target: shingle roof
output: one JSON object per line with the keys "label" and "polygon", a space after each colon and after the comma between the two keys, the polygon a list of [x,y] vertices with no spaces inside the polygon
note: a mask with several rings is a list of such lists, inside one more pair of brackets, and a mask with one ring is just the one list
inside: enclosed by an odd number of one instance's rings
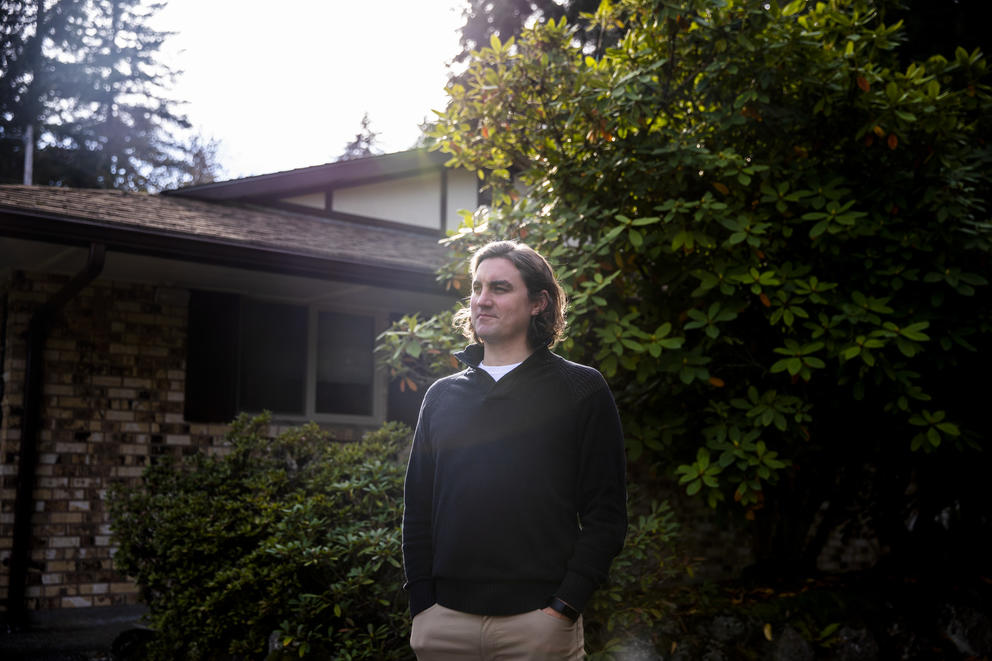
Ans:
{"label": "shingle roof", "polygon": [[90,229],[151,235],[165,241],[171,238],[222,245],[228,250],[241,248],[341,263],[384,267],[427,274],[432,273],[443,262],[445,253],[437,237],[414,231],[329,219],[286,211],[200,201],[181,197],[117,191],[14,185],[0,185],[0,232],[24,234],[16,225],[24,223],[25,230],[33,218],[45,218],[53,228],[84,224]]}

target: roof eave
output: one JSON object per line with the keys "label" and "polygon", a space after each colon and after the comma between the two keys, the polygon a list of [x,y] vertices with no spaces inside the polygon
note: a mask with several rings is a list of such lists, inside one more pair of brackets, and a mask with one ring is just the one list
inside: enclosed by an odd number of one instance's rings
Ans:
{"label": "roof eave", "polygon": [[89,220],[45,214],[0,209],[0,235],[67,245],[86,245],[95,242],[105,244],[108,250],[261,271],[430,293],[444,293],[433,272],[397,264],[366,264],[343,258],[331,258],[234,242],[216,238],[177,234],[161,231],[110,226]]}

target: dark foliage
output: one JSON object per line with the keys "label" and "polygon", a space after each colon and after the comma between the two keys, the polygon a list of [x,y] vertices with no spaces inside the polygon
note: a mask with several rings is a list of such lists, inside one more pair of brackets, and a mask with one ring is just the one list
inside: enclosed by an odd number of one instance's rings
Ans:
{"label": "dark foliage", "polygon": [[313,424],[287,430],[274,439],[265,435],[268,419],[241,417],[228,435],[229,451],[222,456],[197,455],[179,465],[164,463],[149,467],[141,483],[132,487],[116,486],[109,495],[112,526],[119,549],[114,561],[118,569],[135,578],[149,607],[148,621],[157,633],[148,645],[149,659],[182,659],[342,658],[375,660],[406,657],[408,629],[399,544],[404,465],[396,457],[409,441],[409,429],[392,423],[354,443],[333,442]]}
{"label": "dark foliage", "polygon": [[[899,59],[907,38],[902,28],[883,19],[884,2],[740,3],[622,0],[597,15],[596,22],[624,26],[623,38],[598,59],[583,52],[565,22],[541,24],[510,44],[495,42],[476,55],[433,134],[453,163],[484,171],[494,191],[494,208],[468,221],[451,243],[459,254],[440,274],[451,289],[467,293],[464,258],[474,247],[493,238],[520,237],[549,256],[559,269],[572,302],[568,355],[604,370],[621,406],[631,458],[676,471],[687,491],[752,518],[758,553],[769,572],[809,572],[832,533],[876,536],[893,560],[910,563],[927,558],[976,569],[990,553],[981,475],[990,469],[981,382],[988,373],[992,302],[988,284],[991,90],[984,53],[961,48],[904,66]],[[446,367],[436,339],[447,332],[443,319],[405,324],[383,338],[382,355],[397,377],[416,379]]]}

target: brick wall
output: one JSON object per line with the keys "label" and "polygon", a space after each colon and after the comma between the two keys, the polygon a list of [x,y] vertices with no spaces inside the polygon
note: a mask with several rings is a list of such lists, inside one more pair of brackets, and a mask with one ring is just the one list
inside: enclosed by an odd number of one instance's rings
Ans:
{"label": "brick wall", "polygon": [[[111,482],[135,482],[152,459],[164,454],[187,455],[197,451],[222,452],[227,425],[188,423],[183,416],[184,398],[188,291],[151,285],[108,281],[99,277],[68,303],[53,326],[45,345],[43,389],[31,555],[32,568],[27,581],[28,610],[135,604],[139,595],[134,584],[113,570],[110,522],[105,506],[105,496]],[[7,560],[11,552],[25,368],[25,332],[33,311],[67,283],[68,277],[14,271],[0,281],[0,297],[6,298],[5,344],[0,350],[3,362],[0,407],[0,561],[0,603],[4,603],[9,583]],[[356,440],[363,430],[347,426],[327,428],[337,440]],[[268,432],[278,435],[286,426],[273,424]]]}
{"label": "brick wall", "polygon": [[[69,302],[49,333],[44,354],[44,373],[31,559],[27,590],[29,610],[136,603],[136,587],[113,570],[109,523],[103,500],[111,481],[138,479],[150,457],[158,454],[192,452],[197,446],[208,445],[225,429],[186,424],[182,416],[185,354],[186,292],[154,287],[97,280]],[[25,332],[33,310],[59,290],[68,278],[14,272],[6,283],[7,323],[3,370],[4,394],[0,407],[0,477],[0,555],[10,556],[25,369]],[[4,594],[10,579],[5,572],[0,579]]]}

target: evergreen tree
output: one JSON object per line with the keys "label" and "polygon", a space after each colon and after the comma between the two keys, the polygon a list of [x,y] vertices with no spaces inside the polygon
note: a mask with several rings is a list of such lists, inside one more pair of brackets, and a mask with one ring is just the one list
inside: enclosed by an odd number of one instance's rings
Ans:
{"label": "evergreen tree", "polygon": [[23,174],[25,137],[31,130],[37,143],[38,137],[54,126],[65,126],[67,110],[71,111],[72,99],[79,95],[82,76],[76,57],[84,38],[85,0],[61,0],[47,3],[43,0],[0,0],[0,181],[21,182]]}
{"label": "evergreen tree", "polygon": [[209,138],[202,135],[195,135],[185,149],[188,161],[179,184],[190,186],[211,183],[218,180],[221,176],[221,168],[219,161],[220,142],[215,138]]}
{"label": "evergreen tree", "polygon": [[28,125],[35,125],[34,183],[139,190],[161,187],[188,167],[183,145],[172,134],[189,126],[165,92],[175,75],[156,58],[166,34],[150,27],[148,20],[164,3],[143,0],[36,0],[4,0],[3,7],[0,84],[0,179],[20,182],[24,160],[24,137]]}
{"label": "evergreen tree", "polygon": [[94,8],[93,17],[98,33],[94,47],[87,50],[85,62],[93,83],[92,102],[96,109],[78,125],[77,144],[96,144],[99,155],[95,173],[97,186],[135,190],[158,187],[170,169],[183,168],[182,146],[170,136],[170,130],[189,128],[189,123],[175,112],[175,103],[166,99],[166,85],[174,80],[174,72],[157,60],[158,51],[167,34],[148,27],[148,18],[165,5],[160,2],[147,3],[142,0],[91,0]]}
{"label": "evergreen tree", "polygon": [[343,153],[338,157],[337,161],[343,161],[356,159],[381,154],[382,150],[377,147],[376,143],[379,133],[371,130],[371,121],[366,111],[361,121],[361,128],[360,132],[356,134],[354,139],[347,144]]}

